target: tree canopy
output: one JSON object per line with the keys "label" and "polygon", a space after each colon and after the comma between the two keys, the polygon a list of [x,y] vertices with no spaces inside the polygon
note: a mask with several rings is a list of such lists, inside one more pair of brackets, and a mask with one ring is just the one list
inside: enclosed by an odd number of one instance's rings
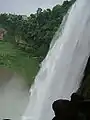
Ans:
{"label": "tree canopy", "polygon": [[28,52],[34,56],[40,57],[44,58],[49,48],[50,43],[55,33],[59,27],[63,19],[63,18],[66,14],[68,10],[74,2],[75,1],[73,0],[73,2],[71,1],[64,1],[62,5],[59,5],[59,4],[53,7],[52,10],[50,9],[43,10],[40,8],[39,7],[35,14],[30,14],[30,16],[29,17],[21,15],[9,14],[0,14],[0,26],[1,26],[7,30],[7,34],[6,39],[7,40],[13,43],[19,47],[20,48],[27,52]]}

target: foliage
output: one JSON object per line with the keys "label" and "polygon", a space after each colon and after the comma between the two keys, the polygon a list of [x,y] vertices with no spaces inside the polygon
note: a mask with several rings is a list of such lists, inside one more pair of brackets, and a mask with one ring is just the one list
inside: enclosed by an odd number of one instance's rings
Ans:
{"label": "foliage", "polygon": [[37,59],[35,58],[31,58],[29,55],[22,51],[14,47],[13,44],[6,42],[0,42],[0,67],[3,67],[12,69],[13,71],[17,71],[17,73],[23,75],[26,79],[28,84],[31,84],[34,78],[34,77],[36,74],[39,68],[39,64],[38,66],[39,63]]}
{"label": "foliage", "polygon": [[[73,4],[75,0],[72,1],[64,1],[62,5],[57,4],[59,5],[54,6],[52,10],[50,9],[43,10],[40,8],[38,8],[37,12],[35,14],[31,14],[29,17],[25,16],[9,14],[0,14],[0,25],[2,25],[8,32],[8,34],[6,38],[8,41],[8,38],[10,42],[16,44],[14,45],[18,45],[18,47],[23,49],[23,50],[33,54],[32,55],[34,56],[40,57],[44,58],[49,48],[50,43],[54,35],[61,23],[63,18],[67,12],[68,10],[71,6]],[[37,51],[41,51],[42,52],[37,52]]]}
{"label": "foliage", "polygon": [[39,67],[39,63],[43,60],[46,55],[49,48],[50,43],[55,33],[58,29],[64,17],[71,6],[75,1],[76,0],[71,0],[73,1],[64,1],[62,5],[57,4],[59,5],[54,6],[52,10],[50,9],[43,10],[40,8],[39,7],[35,14],[30,14],[30,16],[28,17],[24,15],[6,14],[0,14],[0,28],[4,28],[7,32],[7,33],[4,38],[4,42],[0,42],[0,66],[5,67],[11,68],[12,70],[17,71],[29,78],[29,83],[30,85],[37,72]]}

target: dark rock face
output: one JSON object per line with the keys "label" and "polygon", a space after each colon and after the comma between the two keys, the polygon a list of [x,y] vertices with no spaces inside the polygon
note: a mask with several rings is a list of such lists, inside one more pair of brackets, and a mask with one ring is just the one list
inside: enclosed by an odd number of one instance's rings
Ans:
{"label": "dark rock face", "polygon": [[84,72],[84,76],[81,83],[79,90],[76,92],[83,96],[87,99],[90,99],[90,56],[89,58]]}

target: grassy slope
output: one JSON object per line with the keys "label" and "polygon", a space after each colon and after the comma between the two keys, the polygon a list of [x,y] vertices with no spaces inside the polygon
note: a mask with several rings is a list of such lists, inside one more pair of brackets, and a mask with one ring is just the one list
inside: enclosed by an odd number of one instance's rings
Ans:
{"label": "grassy slope", "polygon": [[29,54],[26,53],[22,51],[15,48],[12,44],[8,42],[4,42],[0,41],[0,67],[4,67],[7,68],[5,67],[12,69],[14,71],[19,72],[17,73],[24,75],[22,76],[26,77],[28,85],[29,84],[31,84],[33,80],[33,79],[35,76],[39,68],[39,64],[38,60],[34,58],[30,58]]}

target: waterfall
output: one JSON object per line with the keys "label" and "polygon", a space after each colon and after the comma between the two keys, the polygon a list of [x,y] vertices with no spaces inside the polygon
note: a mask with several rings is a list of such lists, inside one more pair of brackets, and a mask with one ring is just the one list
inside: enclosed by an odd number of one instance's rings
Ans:
{"label": "waterfall", "polygon": [[88,59],[90,48],[89,50],[90,44],[90,0],[77,0],[75,4],[72,7],[69,13],[69,15],[65,24],[62,35],[59,33],[60,35],[54,44],[49,51],[46,57],[42,63],[41,66],[41,68],[37,76],[36,77],[35,81],[30,90],[31,95],[30,96],[30,100],[24,115],[22,117],[23,120],[52,120],[52,118],[54,114],[52,110],[52,104],[54,100],[62,98],[63,99],[70,99],[71,94],[77,90],[80,84],[83,73]]}

